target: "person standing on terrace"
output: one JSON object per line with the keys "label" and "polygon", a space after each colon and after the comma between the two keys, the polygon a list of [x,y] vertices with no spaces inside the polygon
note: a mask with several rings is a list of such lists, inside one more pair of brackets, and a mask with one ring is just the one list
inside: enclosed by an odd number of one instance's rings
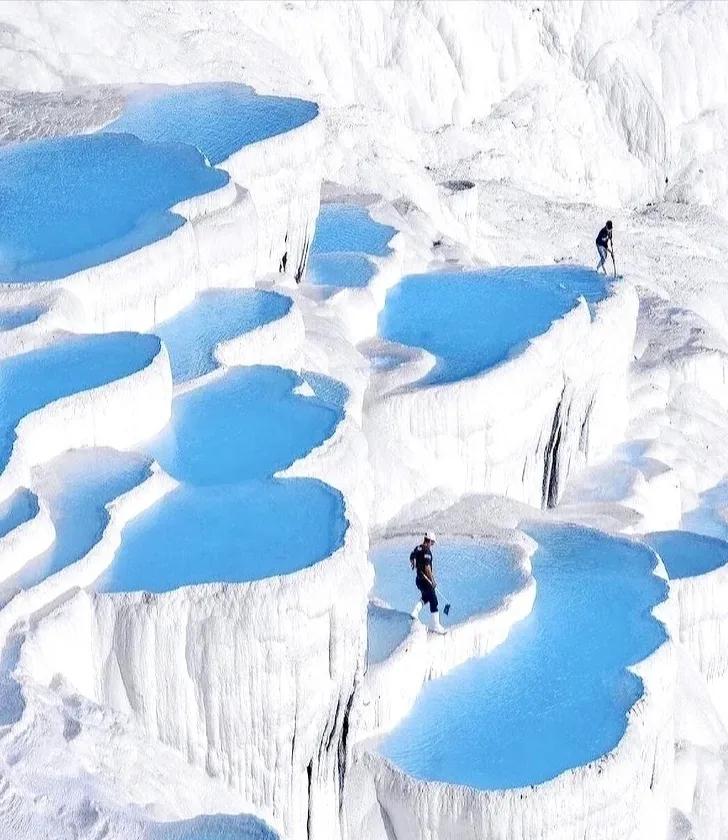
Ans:
{"label": "person standing on terrace", "polygon": [[432,547],[435,542],[435,535],[429,530],[425,535],[422,543],[414,548],[410,555],[411,568],[416,571],[415,583],[421,595],[411,613],[412,619],[417,619],[424,604],[429,604],[431,616],[431,629],[435,632],[441,634],[446,633],[440,621],[435,579],[433,569]]}
{"label": "person standing on terrace", "polygon": [[600,230],[596,239],[596,244],[600,259],[596,268],[596,270],[602,269],[606,276],[607,272],[605,265],[608,253],[613,255],[612,230],[612,221],[608,220],[605,226]]}

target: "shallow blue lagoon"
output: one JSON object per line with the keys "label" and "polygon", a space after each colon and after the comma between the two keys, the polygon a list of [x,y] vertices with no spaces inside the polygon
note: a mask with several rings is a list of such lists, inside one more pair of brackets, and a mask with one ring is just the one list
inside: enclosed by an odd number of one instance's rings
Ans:
{"label": "shallow blue lagoon", "polygon": [[0,469],[4,468],[11,451],[16,425],[24,416],[60,398],[99,386],[127,376],[147,366],[159,351],[161,341],[155,336],[132,333],[112,333],[96,335],[68,336],[47,347],[0,361]]}
{"label": "shallow blue lagoon", "polygon": [[379,317],[379,333],[384,338],[407,345],[424,348],[438,358],[437,366],[424,382],[429,383],[451,382],[476,374],[497,364],[522,347],[530,339],[545,332],[553,321],[572,309],[581,295],[590,303],[600,300],[606,293],[605,283],[595,272],[575,267],[537,267],[529,268],[497,269],[462,273],[432,273],[407,277],[388,293],[385,307]]}
{"label": "shallow blue lagoon", "polygon": [[21,488],[0,504],[0,538],[5,536],[20,525],[34,518],[38,512],[39,508],[37,497],[27,489]]}
{"label": "shallow blue lagoon", "polygon": [[291,130],[313,119],[319,112],[314,102],[294,98],[259,95],[250,87],[241,84],[223,83],[219,84],[199,84],[165,88],[157,87],[141,90],[132,96],[121,116],[103,130],[109,132],[127,132],[148,141],[181,142],[200,149],[213,165],[220,163],[245,145]]}
{"label": "shallow blue lagoon", "polygon": [[388,658],[410,632],[412,621],[408,613],[386,608],[373,604],[369,604],[368,611],[367,662],[371,665],[381,662]]}
{"label": "shallow blue lagoon", "polygon": [[728,523],[722,513],[728,510],[728,482],[721,482],[700,495],[699,503],[697,507],[691,511],[684,513],[681,522],[681,528],[708,536],[728,541]]}
{"label": "shallow blue lagoon", "polygon": [[[435,578],[438,584],[438,596],[441,602],[451,602],[451,612],[445,622],[459,622],[479,613],[487,612],[501,604],[506,595],[515,591],[524,583],[512,549],[497,543],[480,542],[463,538],[451,539],[442,538],[435,546],[433,553]],[[375,582],[371,593],[373,597],[397,610],[409,613],[418,599],[419,593],[414,584],[415,576],[410,567],[409,556],[418,540],[398,538],[376,545],[369,555],[375,569]]]}
{"label": "shallow blue lagoon", "polygon": [[316,285],[357,288],[366,287],[376,271],[375,265],[364,255],[353,253],[333,253],[319,254],[313,253],[309,259],[308,266],[309,279]]}
{"label": "shallow blue lagoon", "polygon": [[308,479],[270,480],[249,481],[227,486],[181,486],[128,525],[124,530],[121,547],[107,576],[98,583],[102,591],[168,591],[180,586],[212,582],[235,582],[257,580],[302,569],[326,557],[342,544],[346,525],[341,494],[321,482]]}
{"label": "shallow blue lagoon", "polygon": [[192,304],[173,317],[157,326],[154,331],[162,340],[168,349],[174,382],[184,382],[208,373],[217,367],[213,354],[216,345],[282,317],[291,309],[292,299],[277,293],[253,289],[241,290],[228,290],[217,289],[201,293]]}
{"label": "shallow blue lagoon", "polygon": [[276,367],[254,366],[229,369],[220,379],[183,394],[174,400],[172,419],[163,433],[148,446],[147,450],[169,474],[181,481],[199,485],[227,484],[271,476],[329,438],[343,414],[317,397],[303,397],[292,392],[303,381],[296,373]]}
{"label": "shallow blue lagoon", "polygon": [[185,221],[168,209],[182,200],[219,188],[228,181],[227,173],[208,167],[198,149],[176,143],[150,144],[128,134],[99,134],[29,141],[0,149],[0,265],[0,282],[27,282],[56,279],[99,263],[106,262],[166,236]]}
{"label": "shallow blue lagoon", "polygon": [[22,307],[8,308],[0,310],[0,331],[7,331],[30,324],[38,320],[43,310],[37,306],[28,305]]}
{"label": "shallow blue lagoon", "polygon": [[687,531],[665,531],[647,534],[644,539],[662,558],[670,578],[684,578],[700,575],[714,570],[728,563],[728,543],[723,540]]}
{"label": "shallow blue lagoon", "polygon": [[310,398],[293,392],[305,381],[294,372],[276,367],[256,366],[230,369],[220,378],[175,398],[172,418],[165,432],[147,446],[147,453],[183,484],[125,527],[121,546],[110,570],[99,586],[105,591],[167,591],[180,586],[217,581],[248,581],[298,571],[326,557],[342,544],[347,525],[341,493],[313,479],[275,479],[271,477],[329,437],[343,415],[346,388],[327,377],[303,374],[315,392]]}
{"label": "shallow blue lagoon", "polygon": [[44,468],[47,483],[44,492],[56,532],[56,538],[51,548],[35,559],[0,587],[0,603],[5,603],[18,589],[27,589],[86,555],[99,539],[108,521],[107,504],[143,481],[149,473],[149,461],[136,453],[122,453],[108,449],[86,449],[71,451],[59,457]]}
{"label": "shallow blue lagoon", "polygon": [[381,753],[413,776],[488,789],[501,789],[540,783],[567,769],[586,764],[613,749],[625,731],[627,712],[642,693],[642,681],[624,669],[652,653],[666,638],[664,627],[651,616],[651,609],[667,595],[667,584],[654,575],[655,556],[644,546],[580,528],[541,526],[527,529],[540,545],[532,561],[538,590],[532,614],[514,627],[508,639],[491,653],[458,668],[450,674],[426,685],[409,717],[377,746]]}
{"label": "shallow blue lagoon", "polygon": [[392,252],[388,244],[396,232],[395,228],[374,221],[365,208],[354,204],[336,203],[321,204],[310,254],[347,253],[357,253],[378,256],[385,256]]}
{"label": "shallow blue lagoon", "polygon": [[258,819],[251,816],[204,815],[187,820],[172,822],[151,822],[146,824],[144,832],[139,840],[279,840],[279,835]]}

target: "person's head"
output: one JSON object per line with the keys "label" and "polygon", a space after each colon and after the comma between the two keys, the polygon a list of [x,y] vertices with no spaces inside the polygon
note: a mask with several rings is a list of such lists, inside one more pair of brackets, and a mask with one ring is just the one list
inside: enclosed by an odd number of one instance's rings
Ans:
{"label": "person's head", "polygon": [[434,533],[431,531],[427,531],[424,537],[423,543],[427,548],[436,542]]}
{"label": "person's head", "polygon": [[612,222],[611,220],[607,220],[606,225],[607,230],[611,231],[613,226]]}

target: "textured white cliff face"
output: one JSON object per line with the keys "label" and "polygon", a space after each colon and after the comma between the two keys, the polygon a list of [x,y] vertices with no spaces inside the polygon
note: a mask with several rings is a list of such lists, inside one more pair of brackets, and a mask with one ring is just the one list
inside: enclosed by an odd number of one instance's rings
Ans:
{"label": "textured white cliff face", "polygon": [[403,381],[409,372],[397,368],[398,386],[374,396],[368,406],[365,428],[378,484],[373,520],[380,525],[393,517],[405,504],[437,488],[463,493],[492,493],[511,497],[538,507],[557,503],[571,472],[603,456],[622,438],[627,420],[627,378],[637,314],[637,298],[634,290],[620,283],[613,295],[598,305],[594,321],[583,301],[515,358],[472,378],[442,385],[418,387]]}
{"label": "textured white cliff face", "polygon": [[[190,762],[226,784],[291,837],[332,836],[339,821],[341,786],[348,754],[347,733],[354,688],[362,670],[367,589],[366,536],[355,522],[349,527],[344,547],[314,567],[294,574],[253,583],[189,587],[165,594],[77,595],[32,631],[22,650],[21,669],[41,685],[52,686],[62,679],[73,691],[120,712],[128,713],[152,737],[173,747]],[[80,650],[70,642],[80,634],[89,642]]]}
{"label": "textured white cliff face", "polygon": [[[4,87],[59,91],[73,84],[137,81],[243,80],[271,92],[308,96],[324,104],[338,127],[340,115],[359,107],[383,114],[383,126],[443,132],[434,144],[449,167],[444,177],[513,178],[522,186],[617,204],[659,198],[706,203],[725,209],[727,178],[725,134],[728,80],[723,59],[728,43],[727,13],[722,3],[639,3],[501,4],[492,7],[466,3],[391,4],[383,3],[222,4],[168,8],[162,3],[86,7],[83,27],[75,26],[77,8],[45,3],[29,15],[20,3],[6,4],[1,17],[12,27],[16,60],[4,66],[1,78]],[[330,178],[347,166],[346,155],[335,150],[323,164]],[[396,190],[397,181],[422,177],[413,171],[379,177],[379,184]],[[84,101],[77,109],[87,124],[98,120],[96,109]],[[377,180],[376,164],[360,155],[369,184]],[[37,121],[53,109],[46,103]]]}

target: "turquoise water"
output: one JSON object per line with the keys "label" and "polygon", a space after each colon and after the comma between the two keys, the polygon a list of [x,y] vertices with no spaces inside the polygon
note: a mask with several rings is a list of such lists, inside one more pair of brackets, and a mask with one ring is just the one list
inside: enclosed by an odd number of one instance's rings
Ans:
{"label": "turquoise water", "polygon": [[122,453],[108,449],[87,449],[70,451],[57,458],[43,469],[52,476],[44,495],[49,505],[50,515],[56,530],[56,538],[50,549],[34,559],[19,572],[0,586],[0,603],[6,603],[19,589],[27,589],[54,573],[85,556],[98,541],[108,521],[107,504],[143,481],[149,473],[149,461],[137,453]]}
{"label": "turquoise water", "polygon": [[40,307],[31,305],[20,307],[0,310],[0,331],[7,331],[30,324],[38,320],[43,311]]}
{"label": "turquoise water", "polygon": [[388,244],[396,232],[395,228],[374,221],[365,208],[352,204],[336,203],[321,204],[310,254],[341,253],[357,253],[378,256],[385,256],[392,252]]}
{"label": "turquoise water", "polygon": [[265,478],[286,467],[329,437],[342,417],[340,413],[319,399],[299,396],[292,392],[302,381],[296,373],[276,367],[253,366],[229,369],[220,379],[183,394],[173,401],[172,419],[162,434],[148,445],[147,450],[175,479],[198,485],[229,484],[254,478]]}
{"label": "turquoise water", "polygon": [[308,265],[308,277],[314,284],[339,287],[365,287],[377,271],[368,256],[386,256],[392,252],[388,244],[396,232],[395,228],[375,222],[365,209],[357,205],[339,203],[321,204]]}
{"label": "turquoise water", "polygon": [[247,581],[294,572],[326,557],[342,544],[347,526],[342,495],[327,485],[311,479],[273,479],[273,475],[330,437],[341,418],[345,388],[327,378],[306,374],[314,390],[323,396],[306,397],[293,393],[304,381],[296,373],[276,367],[255,366],[229,369],[221,378],[178,396],[173,403],[172,419],[163,433],[145,448],[171,476],[184,483],[124,528],[122,543],[112,566],[97,587],[104,591],[167,591],[180,586],[217,581]]}
{"label": "turquoise water", "polygon": [[657,559],[645,546],[580,528],[537,526],[527,530],[540,545],[532,560],[538,590],[532,614],[514,627],[508,639],[487,656],[469,662],[425,686],[409,716],[391,734],[377,743],[380,753],[415,777],[488,789],[502,789],[540,783],[568,769],[588,763],[615,748],[625,730],[627,712],[642,694],[642,682],[625,668],[652,653],[666,638],[664,627],[649,612],[667,596],[667,584],[652,574]]}
{"label": "turquoise water", "polygon": [[181,586],[213,582],[253,581],[302,569],[326,557],[343,542],[345,527],[343,499],[339,493],[322,483],[307,479],[251,480],[228,485],[205,486],[183,485],[132,522],[124,529],[122,545],[109,572],[96,586],[100,591],[168,591]]}
{"label": "turquoise water", "polygon": [[236,337],[257,327],[281,318],[291,309],[292,299],[276,293],[252,289],[242,290],[228,290],[216,289],[201,293],[192,304],[175,316],[156,326],[155,332],[162,340],[168,349],[174,383],[187,381],[211,372],[218,366],[213,356],[214,349],[219,343]]}
{"label": "turquoise water", "polygon": [[116,258],[166,236],[183,224],[183,218],[168,209],[180,201],[221,187],[229,180],[226,173],[210,168],[196,148],[175,143],[149,144],[127,134],[98,134],[73,137],[36,140],[0,148],[0,264],[0,282],[14,283],[53,280]]}
{"label": "turquoise water", "polygon": [[317,285],[359,288],[366,287],[376,271],[375,266],[364,254],[339,253],[315,254],[310,255],[308,267],[309,279]]}
{"label": "turquoise water", "polygon": [[388,658],[408,634],[412,626],[412,621],[408,613],[386,608],[369,603],[368,611],[367,662],[371,665],[381,662]]}
{"label": "turquoise water", "polygon": [[155,336],[132,333],[112,333],[100,335],[68,336],[47,347],[0,361],[0,470],[6,466],[15,437],[13,429],[24,416],[60,398],[112,382],[145,368],[159,351],[161,341]]}
{"label": "turquoise water", "polygon": [[697,576],[714,570],[728,563],[728,543],[723,540],[687,531],[665,531],[647,534],[644,539],[662,558],[669,576],[676,579]]}
{"label": "turquoise water", "polygon": [[143,89],[131,97],[122,115],[103,130],[107,132],[128,132],[147,141],[185,143],[200,150],[214,166],[218,164],[246,145],[296,128],[313,119],[318,113],[318,107],[312,102],[293,98],[259,95],[246,85],[227,83],[217,83]]}
{"label": "turquoise water", "polygon": [[436,367],[426,379],[426,383],[452,382],[477,374],[497,364],[523,347],[528,340],[545,332],[552,322],[571,310],[582,295],[592,304],[605,296],[606,285],[595,272],[575,267],[535,267],[453,273],[441,272],[407,277],[389,292],[379,319],[379,335],[388,340],[425,349],[437,357]]}
{"label": "turquoise water", "polygon": [[[444,623],[456,623],[499,606],[507,595],[520,588],[524,582],[512,550],[503,545],[460,538],[454,539],[443,539],[435,545],[433,552],[433,568],[438,586],[438,598],[441,602],[441,611],[447,601],[452,605],[448,618],[442,617]],[[371,596],[399,611],[409,614],[419,597],[419,593],[414,584],[415,575],[410,568],[409,555],[419,540],[411,538],[397,539],[378,544],[370,551],[370,559],[375,569],[375,580]]]}
{"label": "turquoise water", "polygon": [[279,835],[257,818],[246,815],[237,816],[219,815],[203,815],[191,819],[172,822],[151,822],[146,824],[139,840],[279,840]]}
{"label": "turquoise water", "polygon": [[0,538],[5,536],[20,525],[32,519],[37,515],[39,508],[37,497],[27,489],[21,488],[0,504]]}

